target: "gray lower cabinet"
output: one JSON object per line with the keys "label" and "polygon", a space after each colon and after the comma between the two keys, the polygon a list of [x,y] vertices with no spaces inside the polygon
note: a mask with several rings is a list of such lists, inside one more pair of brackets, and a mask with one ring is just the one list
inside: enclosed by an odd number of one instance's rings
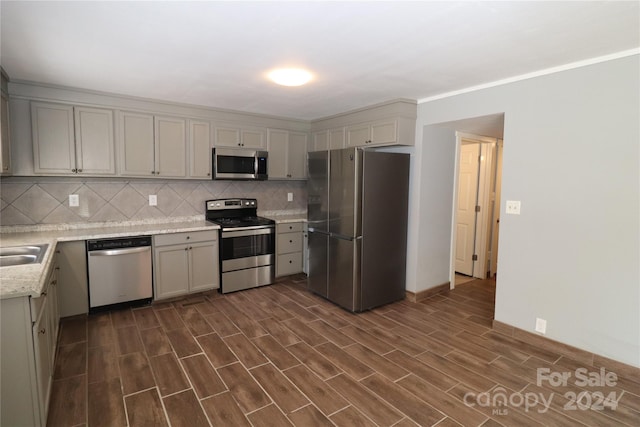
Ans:
{"label": "gray lower cabinet", "polygon": [[1,393],[0,426],[46,426],[55,362],[59,325],[57,265],[54,260],[41,295],[37,298],[29,297],[8,298],[1,301],[0,318],[1,343],[0,358]]}
{"label": "gray lower cabinet", "polygon": [[188,232],[157,235],[153,236],[154,254],[154,299],[159,300],[207,290],[219,288],[218,239],[218,231],[208,231]]}
{"label": "gray lower cabinet", "polygon": [[304,222],[287,223],[277,224],[276,229],[276,276],[284,276],[302,272],[303,270],[303,260]]}

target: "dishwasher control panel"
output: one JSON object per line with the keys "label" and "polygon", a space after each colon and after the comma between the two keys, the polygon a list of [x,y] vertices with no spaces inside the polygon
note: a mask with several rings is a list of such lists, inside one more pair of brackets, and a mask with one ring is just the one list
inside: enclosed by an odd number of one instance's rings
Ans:
{"label": "dishwasher control panel", "polygon": [[87,250],[89,251],[102,250],[121,249],[137,247],[151,246],[152,236],[140,236],[138,237],[130,237],[111,239],[87,240]]}

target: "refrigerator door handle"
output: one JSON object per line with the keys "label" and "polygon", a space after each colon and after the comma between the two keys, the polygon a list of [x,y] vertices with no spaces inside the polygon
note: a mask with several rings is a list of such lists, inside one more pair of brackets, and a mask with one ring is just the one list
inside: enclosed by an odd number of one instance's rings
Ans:
{"label": "refrigerator door handle", "polygon": [[315,233],[327,235],[329,236],[330,234],[329,232],[314,228],[315,227],[308,227],[308,232],[311,233]]}
{"label": "refrigerator door handle", "polygon": [[356,237],[343,235],[336,233],[329,233],[330,237],[342,240],[354,241],[355,240],[361,240],[362,238],[362,236],[358,236]]}

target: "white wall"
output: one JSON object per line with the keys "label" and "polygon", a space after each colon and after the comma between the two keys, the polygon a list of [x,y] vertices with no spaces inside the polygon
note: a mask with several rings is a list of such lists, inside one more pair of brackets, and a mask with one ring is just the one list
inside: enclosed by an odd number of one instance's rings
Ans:
{"label": "white wall", "polygon": [[548,320],[546,337],[633,365],[640,366],[640,167],[640,55],[627,57],[420,104],[418,108],[418,136],[412,180],[412,205],[410,253],[407,289],[417,292],[448,282],[455,138],[451,129],[441,128],[436,124],[505,112],[503,180],[501,209],[504,213],[504,200],[521,200],[521,216],[501,215],[495,320],[533,332],[536,316]]}

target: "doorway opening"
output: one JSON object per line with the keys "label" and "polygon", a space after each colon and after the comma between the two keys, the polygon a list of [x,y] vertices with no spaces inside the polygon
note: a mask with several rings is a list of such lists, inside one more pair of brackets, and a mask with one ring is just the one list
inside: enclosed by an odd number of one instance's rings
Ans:
{"label": "doorway opening", "polygon": [[452,235],[453,272],[452,277],[454,286],[468,282],[474,278],[483,279],[495,277],[497,270],[501,176],[502,139],[457,132],[456,134],[457,148],[456,175],[454,193],[454,205]]}
{"label": "doorway opening", "polygon": [[[453,171],[451,236],[450,245],[450,266],[449,281],[451,290],[459,284],[488,279],[494,291],[497,283],[499,227],[501,200],[504,127],[504,112],[490,115],[463,119],[451,122],[441,123],[437,125],[449,129],[455,133],[455,159]],[[472,262],[472,268],[459,273],[455,263],[466,256]],[[464,209],[469,210],[465,224],[458,224],[459,202],[460,198],[465,204]],[[461,166],[461,160],[469,162],[475,158],[475,167],[465,171]],[[463,257],[458,246],[467,251]],[[459,186],[466,186],[461,192]]]}

